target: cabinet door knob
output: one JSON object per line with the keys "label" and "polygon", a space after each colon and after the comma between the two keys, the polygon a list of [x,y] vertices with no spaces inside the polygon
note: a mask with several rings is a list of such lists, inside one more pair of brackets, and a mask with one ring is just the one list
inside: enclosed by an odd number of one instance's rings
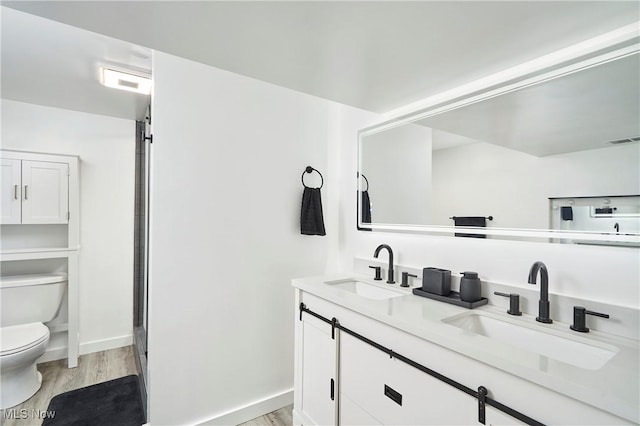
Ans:
{"label": "cabinet door knob", "polygon": [[14,199],[17,200],[18,198],[18,185],[14,185]]}
{"label": "cabinet door knob", "polygon": [[25,185],[24,192],[24,199],[27,200],[28,198],[28,185]]}

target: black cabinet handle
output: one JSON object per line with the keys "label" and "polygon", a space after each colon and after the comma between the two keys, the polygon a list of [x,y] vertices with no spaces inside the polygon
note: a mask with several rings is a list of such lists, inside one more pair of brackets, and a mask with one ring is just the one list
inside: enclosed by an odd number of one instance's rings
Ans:
{"label": "black cabinet handle", "polygon": [[335,383],[333,378],[331,378],[330,383],[330,397],[332,401],[334,400],[335,396]]}
{"label": "black cabinet handle", "polygon": [[401,394],[385,384],[384,387],[384,394],[399,405],[402,406],[402,394]]}

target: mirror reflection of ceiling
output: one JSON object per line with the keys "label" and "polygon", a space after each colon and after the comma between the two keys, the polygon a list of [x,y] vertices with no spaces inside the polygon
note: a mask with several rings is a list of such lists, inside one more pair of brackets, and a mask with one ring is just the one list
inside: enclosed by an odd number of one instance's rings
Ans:
{"label": "mirror reflection of ceiling", "polygon": [[475,142],[487,142],[540,157],[612,146],[610,142],[640,136],[640,54],[630,56],[584,70],[415,122],[434,129],[434,149],[442,149]]}

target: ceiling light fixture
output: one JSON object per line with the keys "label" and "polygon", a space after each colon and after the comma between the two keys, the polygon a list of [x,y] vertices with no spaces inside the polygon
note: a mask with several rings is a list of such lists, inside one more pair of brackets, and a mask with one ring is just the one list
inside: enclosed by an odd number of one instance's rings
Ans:
{"label": "ceiling light fixture", "polygon": [[151,76],[140,73],[136,73],[129,71],[116,70],[111,68],[101,67],[100,70],[101,82],[104,86],[148,95],[151,93],[152,81]]}

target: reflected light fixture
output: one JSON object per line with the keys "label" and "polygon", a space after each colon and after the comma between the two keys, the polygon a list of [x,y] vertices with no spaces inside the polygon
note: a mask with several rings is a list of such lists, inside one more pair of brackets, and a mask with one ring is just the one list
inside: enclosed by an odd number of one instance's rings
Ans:
{"label": "reflected light fixture", "polygon": [[151,92],[152,82],[151,77],[152,76],[136,72],[126,71],[105,67],[100,67],[100,83],[107,87],[113,88],[149,95]]}

